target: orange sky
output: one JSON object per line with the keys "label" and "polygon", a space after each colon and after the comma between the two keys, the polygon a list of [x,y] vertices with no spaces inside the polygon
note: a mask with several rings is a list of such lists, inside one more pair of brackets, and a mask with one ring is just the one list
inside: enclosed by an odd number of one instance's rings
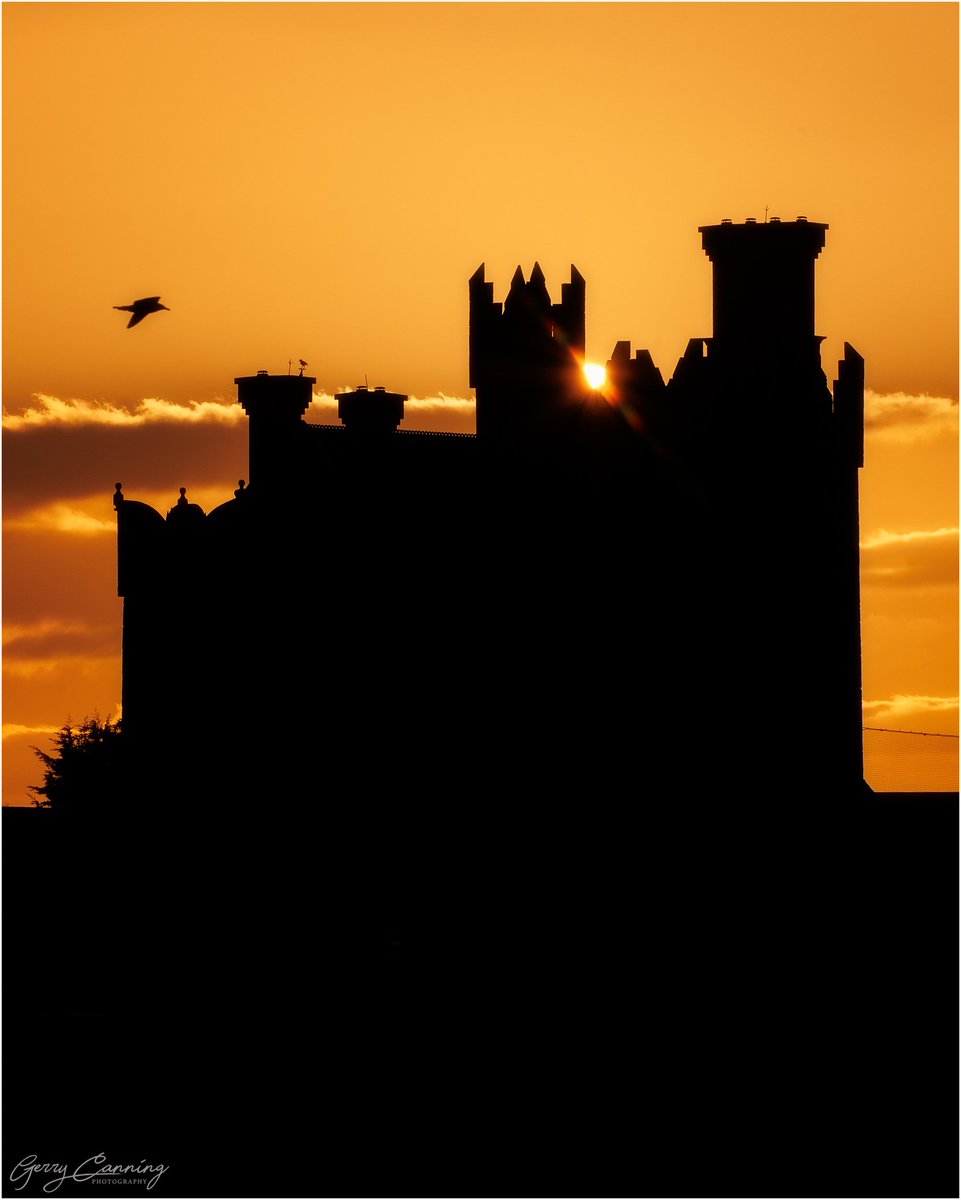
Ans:
{"label": "orange sky", "polygon": [[[37,774],[28,747],[67,717],[112,713],[119,699],[119,601],[116,597],[111,485],[167,509],[183,483],[204,506],[226,499],[246,468],[245,429],[231,379],[304,357],[324,394],[367,378],[424,400],[410,420],[431,428],[472,427],[467,378],[467,278],[482,260],[502,299],[515,265],[540,261],[555,299],[573,261],[587,278],[587,357],[603,361],[621,337],[649,350],[667,378],[689,337],[710,334],[711,273],[696,227],[728,218],[804,215],[831,225],[818,267],[818,326],[829,380],[846,339],[866,357],[870,423],[862,495],[866,724],[957,732],[958,12],[956,4],[387,4],[11,4],[4,4],[4,659],[5,803],[22,803]],[[170,307],[130,332],[111,306],[157,292]],[[817,721],[784,697],[785,719]]]}

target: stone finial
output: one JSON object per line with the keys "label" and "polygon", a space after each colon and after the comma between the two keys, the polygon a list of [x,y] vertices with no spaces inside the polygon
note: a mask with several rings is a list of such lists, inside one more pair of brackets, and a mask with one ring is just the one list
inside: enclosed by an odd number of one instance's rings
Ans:
{"label": "stone finial", "polygon": [[122,483],[118,482],[115,485],[115,492],[113,498],[113,503],[115,508],[119,508],[125,499],[122,493]]}
{"label": "stone finial", "polygon": [[204,517],[203,510],[199,505],[188,500],[186,487],[180,487],[179,492],[179,497],[175,505],[168,512],[166,516],[177,524],[182,524],[186,522],[193,522]]}
{"label": "stone finial", "polygon": [[246,492],[246,481],[240,478],[238,488],[233,492],[236,499],[244,499]]}

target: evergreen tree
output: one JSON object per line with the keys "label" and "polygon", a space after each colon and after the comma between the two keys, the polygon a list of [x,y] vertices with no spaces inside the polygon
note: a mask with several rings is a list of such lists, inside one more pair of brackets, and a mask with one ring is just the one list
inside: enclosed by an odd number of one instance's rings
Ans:
{"label": "evergreen tree", "polygon": [[43,783],[29,788],[38,797],[32,801],[34,806],[59,811],[86,813],[102,812],[117,805],[123,794],[123,786],[121,721],[100,720],[97,715],[86,718],[76,727],[68,720],[54,737],[55,749],[48,753],[35,746],[31,747],[44,765]]}

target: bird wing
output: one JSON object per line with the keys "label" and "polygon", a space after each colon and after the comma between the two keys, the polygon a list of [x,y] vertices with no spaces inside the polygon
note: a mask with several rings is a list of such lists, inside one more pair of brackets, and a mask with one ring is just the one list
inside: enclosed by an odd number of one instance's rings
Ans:
{"label": "bird wing", "polygon": [[144,319],[148,313],[143,311],[134,311],[128,323],[127,327],[128,329],[134,326]]}
{"label": "bird wing", "polygon": [[142,298],[134,302],[134,306],[143,306],[156,303],[160,299],[159,295],[150,297]]}

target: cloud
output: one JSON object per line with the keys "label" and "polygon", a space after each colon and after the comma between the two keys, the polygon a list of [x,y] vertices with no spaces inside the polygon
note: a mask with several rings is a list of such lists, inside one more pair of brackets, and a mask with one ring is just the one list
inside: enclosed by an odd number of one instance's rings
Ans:
{"label": "cloud", "polygon": [[[113,506],[112,497],[103,492],[97,495],[79,498],[73,503],[56,502],[31,508],[24,508],[3,519],[4,532],[49,533],[88,536],[108,535],[115,538],[117,534],[117,521]],[[211,485],[188,489],[187,498],[207,512],[231,499],[237,481],[223,479]],[[177,499],[171,491],[160,491],[144,488],[127,497],[149,505],[164,515],[173,507]]]}
{"label": "cloud", "polygon": [[[51,426],[101,426],[136,427],[151,423],[210,423],[232,425],[243,422],[247,417],[237,401],[216,397],[210,400],[176,403],[157,397],[144,397],[131,407],[77,398],[63,399],[43,393],[33,393],[31,405],[16,413],[3,411],[2,427],[10,431],[34,430]],[[434,414],[448,418],[453,417],[472,427],[475,409],[474,399],[438,394],[425,397],[409,396],[405,407],[406,420],[421,418]],[[337,402],[335,393],[314,392],[310,409],[337,421]],[[352,390],[346,386],[341,391]]]}
{"label": "cloud", "polygon": [[[116,534],[116,518],[100,518],[64,503],[54,503],[49,505],[26,511],[20,515],[4,519],[3,524],[4,529],[13,529],[38,531],[42,530],[83,535]],[[100,506],[107,509],[105,504]]]}
{"label": "cloud", "polygon": [[864,538],[861,543],[861,579],[866,586],[881,584],[913,587],[942,585],[956,583],[958,579],[959,530],[953,526],[934,530],[913,531],[905,533],[892,533],[882,529]]}
{"label": "cloud", "polygon": [[182,422],[189,423],[212,422],[235,424],[246,416],[238,403],[217,398],[209,401],[191,401],[186,404],[176,404],[154,396],[141,399],[133,408],[74,398],[64,399],[41,393],[33,393],[33,405],[18,413],[3,412],[2,427],[8,430],[37,429],[49,425],[70,426],[140,426],[150,422]]}
{"label": "cloud", "polygon": [[477,404],[473,398],[469,398],[450,396],[444,393],[438,393],[438,395],[421,398],[413,396],[409,397],[408,404],[415,409],[442,409],[446,410],[453,409],[460,411],[474,413]]}
{"label": "cloud", "polygon": [[897,694],[886,699],[863,701],[863,707],[866,724],[872,724],[876,722],[903,721],[931,715],[956,713],[959,709],[959,697]]}
{"label": "cloud", "polygon": [[914,531],[906,533],[892,533],[881,529],[861,542],[862,549],[873,548],[895,544],[905,544],[913,542],[939,538],[957,538],[960,530],[954,526],[931,531]]}
{"label": "cloud", "polygon": [[912,442],[932,439],[944,435],[957,437],[959,430],[959,407],[957,402],[949,398],[903,393],[880,394],[866,389],[865,396],[865,435],[893,441]]}
{"label": "cloud", "polygon": [[210,422],[233,424],[246,421],[246,413],[236,401],[228,401],[218,398],[206,401],[191,401],[186,405],[169,402],[160,398],[145,398],[139,402],[138,411],[147,421],[172,421],[193,423]]}
{"label": "cloud", "polygon": [[116,657],[120,652],[120,631],[118,623],[98,624],[65,621],[53,618],[28,624],[5,624],[2,633],[4,670],[15,675],[28,676],[57,667],[67,659],[96,659]]}
{"label": "cloud", "polygon": [[50,725],[28,725],[13,723],[3,723],[0,732],[4,741],[9,737],[44,734],[54,734],[59,731],[59,727]]}
{"label": "cloud", "polygon": [[473,398],[455,397],[440,393],[434,396],[420,398],[412,396],[407,402],[404,426],[408,428],[469,433],[474,433],[476,429],[476,404]]}

